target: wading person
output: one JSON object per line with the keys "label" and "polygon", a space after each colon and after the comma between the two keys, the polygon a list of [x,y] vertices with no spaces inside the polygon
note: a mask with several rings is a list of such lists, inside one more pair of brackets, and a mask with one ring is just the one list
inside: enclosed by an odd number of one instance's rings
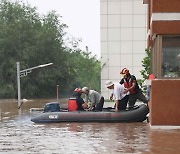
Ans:
{"label": "wading person", "polygon": [[86,87],[84,87],[83,86],[82,91],[85,95],[85,101],[86,103],[90,102],[91,104],[89,110],[102,111],[104,103],[104,98],[101,94],[94,90],[90,90]]}
{"label": "wading person", "polygon": [[142,90],[140,89],[136,80],[136,77],[135,76],[130,74],[129,70],[127,68],[123,68],[121,72],[119,73],[124,76],[123,77],[122,80],[121,78],[120,84],[123,84],[125,88],[125,91],[123,92],[128,93],[129,91],[129,109],[133,108],[135,103],[136,103],[137,99],[147,104],[148,102],[148,101],[145,96],[142,92]]}
{"label": "wading person", "polygon": [[112,93],[112,95],[110,97],[111,100],[113,95],[115,98],[115,110],[116,112],[120,110],[126,110],[127,104],[129,97],[125,92],[125,87],[122,85],[118,83],[113,83],[112,81],[108,80],[105,83],[105,85],[108,89],[113,90]]}

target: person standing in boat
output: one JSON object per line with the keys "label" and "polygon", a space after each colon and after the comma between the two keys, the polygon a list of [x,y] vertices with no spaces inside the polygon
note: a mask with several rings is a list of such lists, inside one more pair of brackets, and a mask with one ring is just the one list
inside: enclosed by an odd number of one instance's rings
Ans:
{"label": "person standing in boat", "polygon": [[90,101],[91,104],[89,110],[102,111],[104,103],[104,98],[101,94],[94,90],[90,90],[86,87],[84,87],[83,86],[82,91],[85,95],[85,102],[88,103]]}
{"label": "person standing in boat", "polygon": [[145,96],[142,92],[142,90],[140,89],[135,76],[130,74],[129,70],[127,68],[123,68],[121,72],[120,73],[122,76],[123,74],[123,77],[120,82],[120,84],[124,85],[125,89],[124,93],[125,91],[125,93],[129,93],[129,109],[133,108],[135,103],[136,103],[137,99],[147,104],[148,102],[148,101]]}
{"label": "person standing in boat", "polygon": [[125,87],[122,85],[118,83],[113,83],[113,82],[109,80],[108,79],[105,83],[106,88],[113,90],[112,93],[112,95],[110,97],[111,100],[113,95],[115,98],[115,111],[118,112],[120,110],[126,110],[127,105],[129,97],[130,96],[126,94],[125,91]]}
{"label": "person standing in boat", "polygon": [[[73,102],[73,101],[68,104],[69,106],[69,108],[75,108],[73,109],[71,110],[73,111],[77,110],[78,111],[82,111],[88,107],[87,102],[86,104],[82,98],[81,99],[82,91],[80,88],[76,88],[74,91],[72,96],[73,96],[74,99],[75,97],[75,102]],[[76,103],[75,105],[73,104]]]}

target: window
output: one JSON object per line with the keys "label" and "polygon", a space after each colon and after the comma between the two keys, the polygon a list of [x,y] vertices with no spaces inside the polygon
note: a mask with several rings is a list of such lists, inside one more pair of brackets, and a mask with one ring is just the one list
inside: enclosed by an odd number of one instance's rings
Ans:
{"label": "window", "polygon": [[176,78],[180,77],[180,36],[163,36],[162,39],[162,77],[171,77]]}

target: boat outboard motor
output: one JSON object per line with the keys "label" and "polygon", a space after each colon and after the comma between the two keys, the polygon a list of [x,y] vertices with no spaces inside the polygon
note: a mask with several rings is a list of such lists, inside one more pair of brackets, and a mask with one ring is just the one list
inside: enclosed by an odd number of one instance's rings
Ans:
{"label": "boat outboard motor", "polygon": [[44,112],[59,112],[60,110],[60,106],[58,102],[49,102],[51,103],[47,103],[44,107]]}

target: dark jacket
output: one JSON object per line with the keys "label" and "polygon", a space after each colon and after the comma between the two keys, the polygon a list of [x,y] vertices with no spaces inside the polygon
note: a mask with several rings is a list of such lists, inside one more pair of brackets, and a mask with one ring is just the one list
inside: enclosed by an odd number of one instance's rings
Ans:
{"label": "dark jacket", "polygon": [[81,97],[81,93],[74,92],[73,95],[74,98],[75,96],[77,105],[77,110],[82,111],[80,110],[84,110],[82,106],[82,104],[84,104],[85,103],[83,99]]}

